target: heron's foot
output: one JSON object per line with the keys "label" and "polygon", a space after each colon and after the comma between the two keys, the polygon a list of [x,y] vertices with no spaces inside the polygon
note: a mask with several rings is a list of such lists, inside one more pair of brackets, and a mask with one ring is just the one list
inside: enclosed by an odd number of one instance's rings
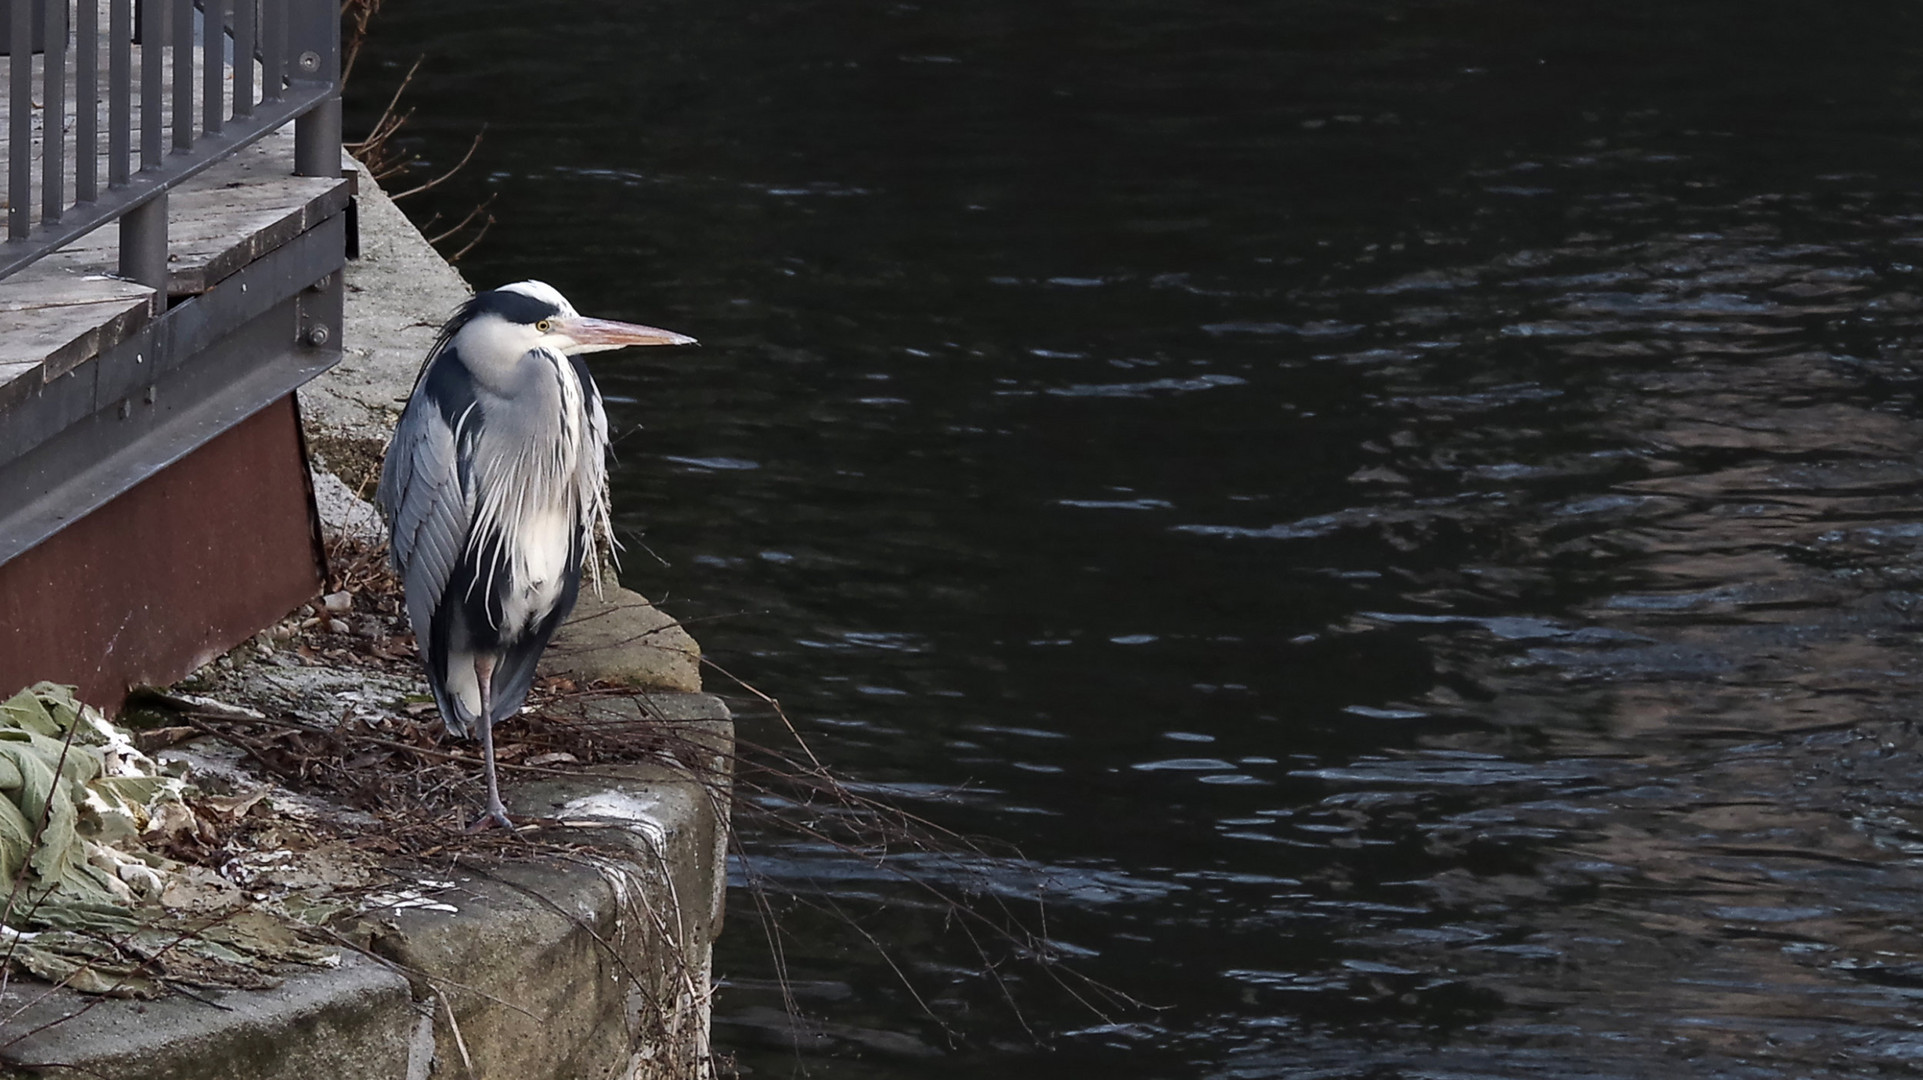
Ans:
{"label": "heron's foot", "polygon": [[483,831],[496,825],[511,832],[517,827],[507,815],[504,807],[497,804],[476,820],[466,830],[471,833]]}

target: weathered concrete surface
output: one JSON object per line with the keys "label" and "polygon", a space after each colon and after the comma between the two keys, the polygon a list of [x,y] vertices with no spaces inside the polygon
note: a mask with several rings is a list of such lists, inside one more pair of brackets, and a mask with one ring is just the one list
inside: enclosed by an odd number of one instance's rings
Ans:
{"label": "weathered concrete surface", "polygon": [[[720,929],[727,838],[715,800],[727,794],[688,783],[683,767],[654,765],[623,768],[624,782],[593,790],[572,779],[517,785],[506,799],[514,814],[555,818],[563,824],[548,835],[585,844],[594,853],[514,864],[460,879],[460,915],[421,909],[398,910],[385,920],[391,932],[374,937],[370,947],[411,973],[420,999],[438,998],[455,1023],[435,1023],[436,1061],[459,1061],[464,1047],[477,1078],[695,1077],[707,1069],[711,946]],[[701,768],[712,775],[723,774],[732,725],[711,721],[681,727],[684,734],[713,748]]]}
{"label": "weathered concrete surface", "polygon": [[581,683],[600,682],[623,686],[693,692],[701,689],[698,646],[674,619],[637,592],[606,583],[600,596],[585,588],[573,613],[541,659],[538,670],[541,675],[568,675]]}
{"label": "weathered concrete surface", "polygon": [[[504,800],[518,817],[556,819],[535,838],[575,850],[457,871],[448,881],[420,881],[433,906],[373,909],[346,935],[369,955],[346,951],[339,969],[298,974],[274,991],[208,991],[151,1002],[100,999],[27,981],[11,985],[0,1004],[0,1077],[79,1074],[118,1080],[309,1080],[316,1077],[505,1080],[675,1080],[707,1076],[711,947],[720,926],[725,875],[726,761],[733,734],[724,705],[708,695],[668,694],[647,718],[673,730],[676,763],[610,768],[593,778],[569,777],[507,787]],[[634,701],[610,699],[592,707],[640,720]]]}
{"label": "weathered concrete surface", "polygon": [[208,992],[203,1002],[179,996],[146,1003],[101,999],[32,982],[14,982],[0,999],[8,1039],[32,1031],[6,1048],[0,1062],[0,1076],[59,1075],[102,1077],[108,1080],[183,1080],[218,1077],[245,1080],[309,1077],[426,1078],[434,1047],[427,1018],[417,1009],[406,980],[376,960],[349,954],[338,969],[296,975],[277,990]]}

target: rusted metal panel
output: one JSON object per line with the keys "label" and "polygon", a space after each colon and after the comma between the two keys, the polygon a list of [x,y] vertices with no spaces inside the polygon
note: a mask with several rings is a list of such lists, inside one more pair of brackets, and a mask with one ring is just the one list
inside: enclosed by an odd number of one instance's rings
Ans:
{"label": "rusted metal panel", "polygon": [[83,699],[110,708],[118,707],[130,685],[170,683],[269,625],[320,591],[323,560],[296,406],[290,393],[0,567],[0,695],[43,678],[78,685]]}
{"label": "rusted metal panel", "polygon": [[9,561],[336,363],[340,357],[344,215],[337,214],[227,278],[205,294],[180,301],[105,352],[16,402],[0,397],[0,564]]}

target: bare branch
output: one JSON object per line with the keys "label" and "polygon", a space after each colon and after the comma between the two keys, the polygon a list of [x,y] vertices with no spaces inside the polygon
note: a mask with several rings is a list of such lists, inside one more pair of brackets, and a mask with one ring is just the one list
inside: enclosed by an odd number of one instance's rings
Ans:
{"label": "bare branch", "polygon": [[390,196],[395,201],[435,188],[458,172],[470,161],[482,142],[485,132],[485,127],[481,132],[477,132],[463,157],[451,167],[433,179]]}

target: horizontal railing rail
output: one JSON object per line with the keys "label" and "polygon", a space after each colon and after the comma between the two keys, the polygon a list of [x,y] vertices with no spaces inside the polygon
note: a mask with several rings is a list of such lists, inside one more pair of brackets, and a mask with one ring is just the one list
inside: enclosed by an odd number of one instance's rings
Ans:
{"label": "horizontal railing rail", "polygon": [[0,249],[0,279],[109,222],[120,221],[119,273],[165,293],[167,274],[167,190],[289,122],[296,123],[296,175],[339,176],[340,143],[338,0],[0,0],[7,35],[6,158],[7,231]]}

